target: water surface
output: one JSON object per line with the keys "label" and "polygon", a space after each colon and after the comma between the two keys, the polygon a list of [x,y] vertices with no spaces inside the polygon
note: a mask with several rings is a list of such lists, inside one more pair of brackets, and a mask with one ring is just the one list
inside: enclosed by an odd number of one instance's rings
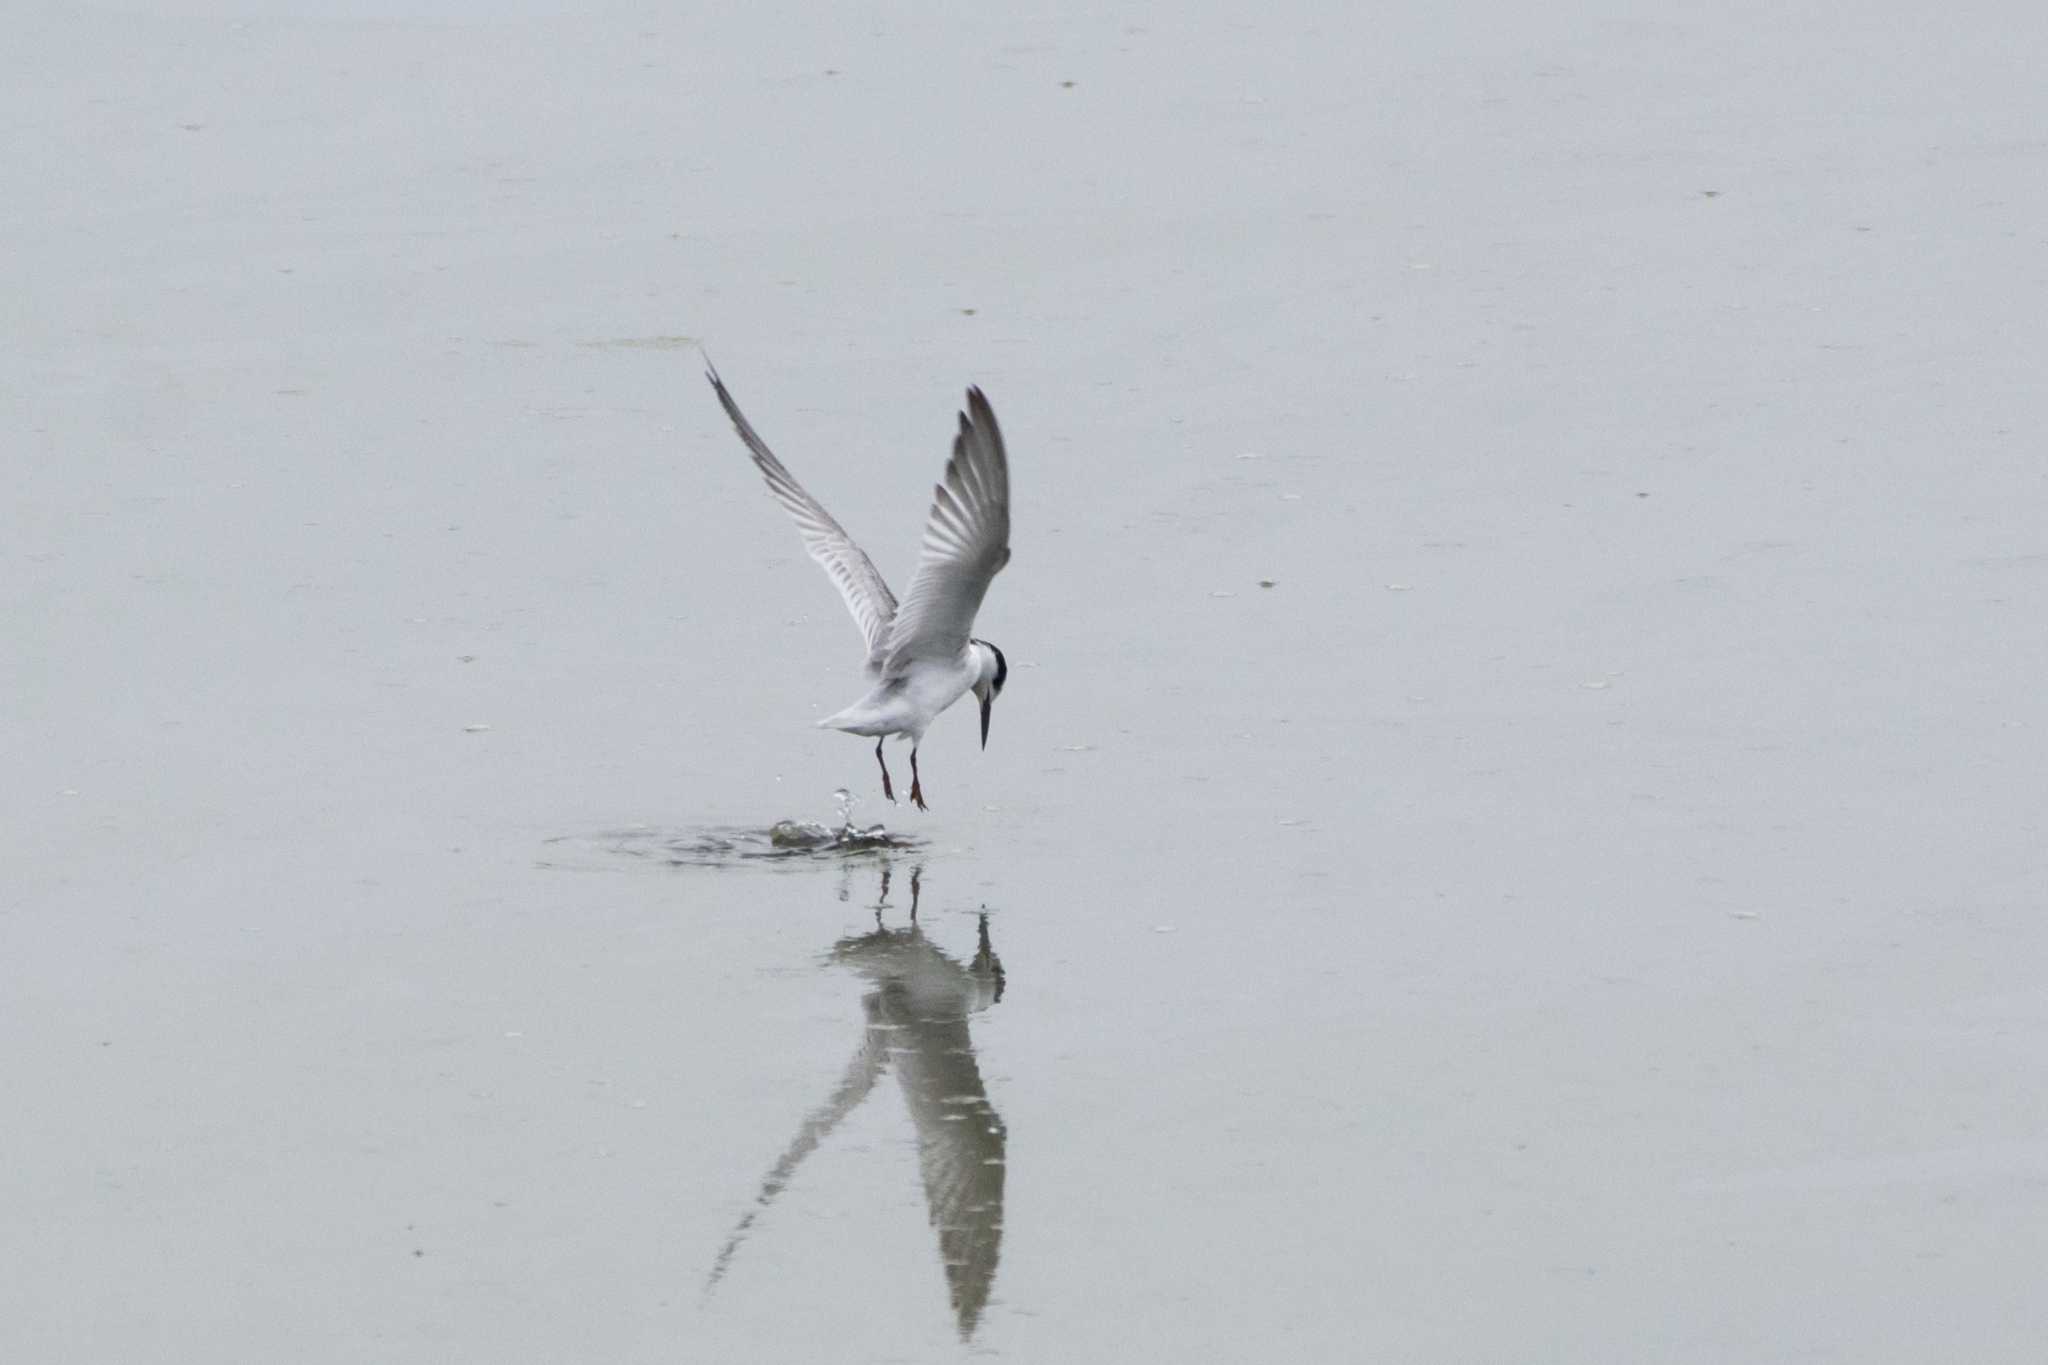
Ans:
{"label": "water surface", "polygon": [[[2042,11],[1734,12],[1675,5],[992,11],[988,13],[437,4],[400,15],[150,4],[21,14],[0,56],[7,232],[0,656],[0,1084],[16,1101],[0,1151],[0,1355],[9,1360],[381,1361],[2014,1360],[2038,1357],[2045,1147],[2041,773],[2048,764],[2040,464]],[[761,431],[901,587],[965,386],[985,387],[1014,449],[1015,552],[977,627],[1013,664],[985,753],[970,709],[942,717],[920,754],[929,815],[881,801],[870,746],[810,725],[860,694],[855,635],[702,384],[686,338],[702,338]]]}

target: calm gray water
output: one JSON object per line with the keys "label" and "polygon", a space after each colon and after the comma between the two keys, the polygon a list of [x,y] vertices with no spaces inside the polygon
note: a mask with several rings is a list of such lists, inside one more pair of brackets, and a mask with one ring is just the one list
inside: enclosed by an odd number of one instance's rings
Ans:
{"label": "calm gray water", "polygon": [[[2042,515],[2044,17],[2034,6],[1810,13],[1687,6],[1082,7],[962,16],[894,7],[219,6],[170,3],[17,15],[0,59],[0,423],[9,439],[0,509],[0,1089],[0,1357],[24,1361],[2035,1360],[2048,1195],[2043,821],[2048,523]],[[701,340],[765,436],[902,587],[965,385],[986,387],[1013,449],[1016,552],[978,623],[1014,667],[984,754],[961,707],[923,745],[929,815],[882,803],[869,745],[809,725],[860,693],[856,636],[701,381]],[[777,848],[777,821],[836,822],[842,786],[880,846]]]}

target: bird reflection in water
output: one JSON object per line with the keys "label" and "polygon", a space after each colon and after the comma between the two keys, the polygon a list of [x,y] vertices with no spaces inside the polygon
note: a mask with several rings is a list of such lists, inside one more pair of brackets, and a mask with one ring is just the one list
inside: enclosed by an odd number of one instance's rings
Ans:
{"label": "bird reflection in water", "polygon": [[897,930],[884,925],[892,869],[884,863],[874,932],[840,939],[829,955],[873,983],[862,1002],[865,1018],[863,1044],[836,1088],[805,1120],[717,1257],[706,1292],[722,1278],[755,1221],[787,1186],[799,1165],[865,1099],[885,1071],[894,1069],[915,1130],[929,1220],[935,1231],[961,1340],[972,1337],[992,1287],[1002,1238],[1007,1129],[989,1102],[969,1032],[969,1017],[1002,1000],[1004,972],[991,944],[986,912],[979,916],[977,952],[966,966],[926,939],[917,917],[922,865],[912,871],[909,924]]}

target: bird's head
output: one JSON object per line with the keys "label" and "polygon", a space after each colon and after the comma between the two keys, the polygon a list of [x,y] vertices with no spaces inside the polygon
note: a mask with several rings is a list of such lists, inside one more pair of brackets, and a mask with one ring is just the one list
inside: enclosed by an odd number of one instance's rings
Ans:
{"label": "bird's head", "polygon": [[977,667],[976,679],[972,686],[980,705],[982,749],[986,748],[993,702],[1001,693],[1006,683],[1008,671],[1007,662],[1000,648],[988,642],[976,639],[971,641]]}

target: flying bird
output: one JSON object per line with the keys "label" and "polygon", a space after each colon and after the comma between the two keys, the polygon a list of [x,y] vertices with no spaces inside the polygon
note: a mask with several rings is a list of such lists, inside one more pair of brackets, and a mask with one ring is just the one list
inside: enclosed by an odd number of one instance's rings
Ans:
{"label": "flying bird", "polygon": [[885,799],[895,799],[882,741],[892,734],[910,741],[913,781],[908,799],[920,810],[927,810],[918,769],[917,747],[937,716],[970,691],[979,701],[982,749],[986,748],[993,704],[1006,685],[1008,666],[1002,650],[970,633],[991,580],[1009,561],[1010,497],[1007,456],[994,413],[980,388],[969,388],[953,446],[927,518],[919,563],[901,605],[869,558],[818,501],[804,489],[754,430],[708,360],[707,377],[772,493],[794,519],[807,550],[837,585],[863,637],[869,693],[817,725],[875,739]]}

